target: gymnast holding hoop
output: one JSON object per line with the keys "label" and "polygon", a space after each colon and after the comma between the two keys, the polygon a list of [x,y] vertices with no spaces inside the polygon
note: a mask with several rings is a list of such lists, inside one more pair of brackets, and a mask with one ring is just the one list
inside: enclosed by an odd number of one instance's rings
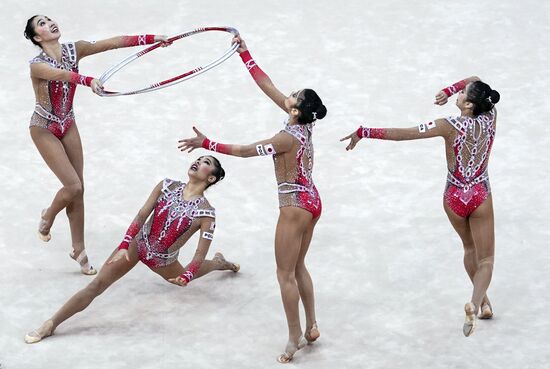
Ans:
{"label": "gymnast holding hoop", "polygon": [[[190,152],[197,148],[202,148],[239,157],[272,156],[275,166],[275,174],[278,186],[280,212],[275,235],[275,253],[277,268],[277,276],[288,324],[289,336],[285,351],[276,359],[283,364],[291,361],[296,351],[305,346],[307,342],[314,342],[320,335],[316,322],[312,279],[305,265],[305,259],[313,234],[314,228],[321,214],[321,199],[312,179],[313,159],[312,128],[315,121],[324,117],[327,111],[318,95],[312,89],[303,89],[286,96],[274,86],[271,80],[260,68],[251,57],[243,40],[238,35],[232,42],[240,44],[238,51],[243,62],[258,85],[269,98],[288,115],[284,129],[271,138],[247,145],[222,144],[211,141],[193,126],[197,137],[180,140],[179,149]],[[299,314],[299,303],[300,297],[304,306],[306,318],[306,328],[303,337]]]}
{"label": "gymnast holding hoop", "polygon": [[435,104],[444,105],[453,94],[458,93],[456,104],[460,111],[460,116],[440,119],[411,128],[373,128],[361,127],[340,141],[351,140],[345,150],[352,150],[362,138],[366,138],[399,141],[438,137],[442,137],[445,143],[448,173],[443,199],[443,206],[451,224],[462,240],[464,251],[464,265],[467,273],[473,284],[471,301],[465,304],[465,321],[462,329],[465,336],[472,335],[476,326],[476,316],[481,308],[478,318],[485,319],[493,318],[492,307],[486,293],[492,277],[494,258],[494,219],[492,198],[488,174],[488,161],[495,135],[497,113],[494,105],[501,99],[499,93],[475,76],[460,81],[442,90],[436,94]]}
{"label": "gymnast holding hoop", "polygon": [[85,249],[84,234],[83,165],[83,154],[81,141],[76,124],[72,105],[77,83],[90,87],[94,93],[101,94],[103,84],[97,79],[78,74],[78,62],[85,57],[112,49],[150,44],[161,41],[164,46],[168,45],[166,36],[145,35],[135,36],[121,36],[103,40],[94,43],[83,41],[59,43],[60,31],[56,22],[43,15],[36,15],[27,20],[24,36],[41,49],[41,53],[30,61],[30,74],[36,100],[35,109],[30,121],[30,133],[33,141],[47,165],[62,183],[62,187],[56,194],[49,207],[42,210],[38,231],[39,238],[46,242],[51,239],[50,230],[58,213],[65,209],[69,220],[72,243],[71,257],[78,262],[83,274],[92,275],[98,272],[89,264]]}
{"label": "gymnast holding hoop", "polygon": [[[188,171],[188,183],[166,179],[157,184],[149,197],[132,222],[118,248],[114,250],[92,282],[74,295],[48,320],[44,322],[40,328],[27,334],[25,338],[25,343],[35,343],[53,334],[58,325],[84,309],[97,297],[116,281],[122,277],[141,261],[153,271],[169,282],[181,286],[186,286],[189,282],[215,270],[230,270],[236,272],[240,269],[240,265],[226,261],[222,253],[217,253],[212,260],[205,260],[212,240],[215,227],[215,210],[204,196],[204,190],[223,179],[225,173],[219,161],[213,156],[202,156],[193,162]],[[197,230],[200,234],[197,249],[191,262],[185,268],[177,261],[179,250]]]}

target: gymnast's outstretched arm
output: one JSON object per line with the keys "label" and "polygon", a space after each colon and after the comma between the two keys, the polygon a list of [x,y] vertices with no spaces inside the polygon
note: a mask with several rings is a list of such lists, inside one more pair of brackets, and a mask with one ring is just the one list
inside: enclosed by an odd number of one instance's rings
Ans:
{"label": "gymnast's outstretched arm", "polygon": [[203,148],[211,151],[215,151],[224,154],[241,157],[245,157],[262,156],[280,154],[291,150],[293,142],[293,137],[285,132],[281,132],[269,139],[259,141],[248,145],[228,144],[218,143],[210,140],[196,128],[192,127],[197,136],[192,138],[183,139],[179,141],[178,148],[182,151],[192,152],[196,148]]}
{"label": "gymnast's outstretched arm", "polygon": [[412,140],[436,137],[442,137],[446,138],[450,136],[452,129],[451,125],[444,119],[439,119],[426,123],[422,123],[417,126],[408,128],[372,128],[360,126],[358,129],[340,140],[340,141],[351,140],[345,150],[352,150],[362,138],[366,138],[388,140],[397,141]]}
{"label": "gymnast's outstretched arm", "polygon": [[153,44],[153,43],[160,42],[166,43],[167,37],[163,35],[151,35],[122,36],[118,36],[94,42],[91,42],[83,40],[77,41],[75,44],[77,52],[77,56],[78,60],[88,56],[106,51],[120,48],[137,46]]}
{"label": "gymnast's outstretched arm", "polygon": [[237,50],[243,62],[253,78],[262,91],[271,99],[283,110],[288,113],[284,103],[286,96],[278,89],[275,86],[269,77],[257,64],[248,51],[245,41],[238,35],[233,38],[233,42],[237,42],[241,44]]}

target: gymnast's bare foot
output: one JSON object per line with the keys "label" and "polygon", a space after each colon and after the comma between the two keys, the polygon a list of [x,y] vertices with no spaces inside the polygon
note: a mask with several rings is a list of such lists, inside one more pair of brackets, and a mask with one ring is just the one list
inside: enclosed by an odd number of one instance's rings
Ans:
{"label": "gymnast's bare foot", "polygon": [[52,320],[48,320],[43,323],[41,327],[36,330],[30,332],[26,334],[25,338],[25,342],[28,344],[36,343],[47,337],[52,335],[53,333],[53,322]]}
{"label": "gymnast's bare foot", "polygon": [[225,265],[227,270],[231,270],[235,272],[238,272],[240,269],[240,265],[236,263],[232,263],[227,261],[224,257],[222,253],[218,252],[217,252],[214,257],[213,260],[221,263]]}

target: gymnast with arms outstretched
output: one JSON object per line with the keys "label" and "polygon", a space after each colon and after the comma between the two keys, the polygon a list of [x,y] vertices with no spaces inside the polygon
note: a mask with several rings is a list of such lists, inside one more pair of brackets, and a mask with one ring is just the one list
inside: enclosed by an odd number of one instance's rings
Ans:
{"label": "gymnast with arms outstretched", "polygon": [[464,265],[467,273],[473,284],[473,291],[471,299],[465,306],[465,322],[463,326],[463,332],[465,336],[471,335],[476,327],[476,316],[481,308],[479,318],[490,319],[493,314],[491,305],[486,293],[492,277],[494,258],[494,219],[492,198],[488,174],[488,165],[489,157],[495,135],[497,113],[495,107],[500,98],[500,94],[477,77],[470,77],[454,84],[437,93],[435,103],[443,106],[453,94],[458,93],[456,104],[460,111],[460,116],[440,119],[410,128],[375,128],[361,127],[340,141],[351,140],[345,150],[352,150],[362,138],[366,138],[399,141],[436,137],[443,137],[445,142],[448,173],[443,199],[443,207],[453,227],[461,239],[464,247]]}
{"label": "gymnast with arms outstretched", "polygon": [[[275,167],[275,175],[277,180],[280,212],[275,235],[275,255],[277,267],[277,276],[288,325],[289,335],[285,351],[276,359],[283,364],[291,361],[295,352],[309,342],[315,341],[320,335],[316,322],[312,279],[305,265],[305,257],[311,242],[315,226],[321,214],[321,199],[312,179],[313,159],[313,145],[312,141],[313,123],[326,115],[327,111],[318,95],[312,89],[303,89],[286,96],[279,91],[251,57],[244,40],[237,36],[232,41],[241,43],[238,51],[249,72],[263,92],[270,98],[288,115],[284,129],[271,138],[247,145],[222,144],[211,141],[193,126],[197,137],[180,140],[179,149],[190,152],[197,148],[203,148],[238,157],[272,156]],[[304,336],[300,325],[299,310],[300,297],[304,307],[306,318],[306,327]]]}
{"label": "gymnast with arms outstretched", "polygon": [[[210,156],[201,156],[189,167],[187,183],[166,179],[157,184],[151,194],[132,222],[118,248],[114,250],[92,282],[74,295],[49,319],[44,322],[40,328],[27,334],[24,340],[28,343],[35,343],[51,335],[60,324],[77,313],[83,310],[98,296],[135,266],[140,261],[169,282],[181,286],[186,286],[189,282],[215,270],[230,270],[236,272],[240,269],[238,264],[228,262],[220,252],[211,260],[205,260],[212,240],[215,227],[215,210],[204,196],[204,191],[210,186],[223,179],[225,173],[217,158]],[[177,260],[180,247],[184,246],[191,236],[199,231],[199,240],[197,249],[191,262],[184,268]]]}
{"label": "gymnast with arms outstretched", "polygon": [[102,83],[97,79],[79,74],[78,63],[82,58],[112,49],[150,44],[159,41],[163,42],[163,46],[168,45],[166,36],[145,35],[135,36],[120,36],[95,42],[81,41],[60,44],[59,39],[61,35],[58,24],[45,15],[36,15],[27,20],[24,36],[41,49],[41,53],[30,61],[30,75],[36,100],[35,107],[30,123],[30,132],[32,140],[46,163],[62,184],[50,205],[42,211],[38,229],[38,237],[46,242],[51,239],[50,230],[58,213],[65,209],[69,220],[72,243],[71,257],[78,262],[83,274],[93,275],[98,272],[89,264],[85,248],[84,236],[83,161],[82,145],[73,110],[73,100],[77,84],[89,86],[94,93],[101,93]]}

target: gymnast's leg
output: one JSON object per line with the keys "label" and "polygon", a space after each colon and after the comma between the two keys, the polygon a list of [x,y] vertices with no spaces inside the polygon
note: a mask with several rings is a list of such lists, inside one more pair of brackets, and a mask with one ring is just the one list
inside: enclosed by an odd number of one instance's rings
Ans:
{"label": "gymnast's leg", "polygon": [[27,334],[24,340],[28,343],[35,343],[40,341],[44,338],[52,335],[59,324],[83,310],[98,296],[135,266],[139,260],[134,241],[130,246],[128,250],[130,261],[128,261],[124,258],[118,260],[110,264],[107,263],[119,249],[116,249],[107,260],[95,278],[84,288],[71,297],[52,317],[44,322],[40,328]]}

